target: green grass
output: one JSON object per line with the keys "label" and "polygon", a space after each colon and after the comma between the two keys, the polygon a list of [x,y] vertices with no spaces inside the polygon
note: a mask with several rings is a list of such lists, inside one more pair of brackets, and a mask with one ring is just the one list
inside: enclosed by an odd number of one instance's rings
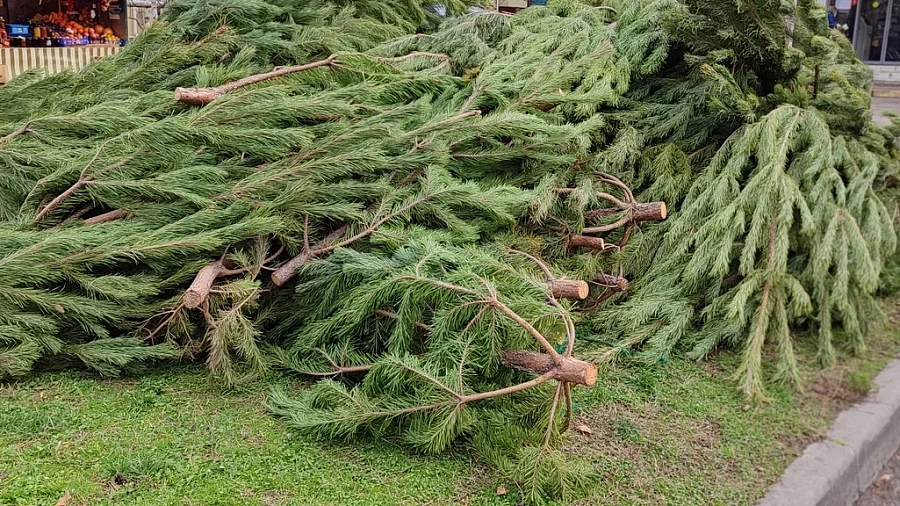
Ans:
{"label": "green grass", "polygon": [[76,501],[69,503],[156,505],[184,504],[203,505],[284,504],[322,505],[343,504],[420,504],[439,499],[449,505],[457,495],[473,492],[483,498],[471,504],[501,504],[473,476],[469,456],[415,457],[387,445],[350,446],[318,444],[289,434],[281,423],[267,415],[264,408],[265,385],[255,385],[230,393],[209,388],[204,370],[197,368],[175,368],[130,381],[101,381],[71,373],[44,375],[0,390],[0,504],[54,504],[68,489]]}
{"label": "green grass", "polygon": [[[69,491],[73,504],[183,505],[339,505],[352,504],[515,505],[520,500],[515,486],[485,468],[464,452],[433,457],[417,456],[384,442],[348,445],[316,442],[294,435],[264,411],[265,390],[274,383],[295,388],[291,380],[277,377],[225,393],[209,386],[202,368],[177,366],[130,380],[101,380],[77,372],[45,374],[0,388],[0,504],[54,504]],[[839,366],[823,371],[807,361],[802,364],[807,381],[801,393],[784,387],[771,389],[769,404],[745,405],[728,378],[739,358],[727,353],[706,364],[676,359],[650,367],[620,366],[604,371],[595,389],[578,389],[576,425],[587,425],[593,434],[572,433],[564,445],[567,452],[588,460],[603,478],[579,504],[752,504],[806,444],[821,437],[838,411],[861,396],[878,370],[900,349],[900,332],[886,330],[869,337],[870,350],[860,358],[841,357]],[[510,493],[498,497],[497,486],[504,486]]]}

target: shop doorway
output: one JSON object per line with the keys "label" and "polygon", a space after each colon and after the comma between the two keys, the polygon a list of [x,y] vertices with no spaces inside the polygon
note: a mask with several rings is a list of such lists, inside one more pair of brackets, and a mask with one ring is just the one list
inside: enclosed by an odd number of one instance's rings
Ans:
{"label": "shop doorway", "polygon": [[856,12],[853,27],[853,45],[858,58],[870,64],[900,64],[900,0],[859,0],[854,2],[853,8]]}

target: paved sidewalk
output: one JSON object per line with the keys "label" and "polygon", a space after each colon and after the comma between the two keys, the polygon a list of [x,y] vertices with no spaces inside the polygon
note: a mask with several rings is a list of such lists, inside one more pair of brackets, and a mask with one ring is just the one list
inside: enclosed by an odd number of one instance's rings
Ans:
{"label": "paved sidewalk", "polygon": [[886,111],[896,111],[900,115],[900,98],[872,98],[872,112],[874,121],[880,125],[886,125],[890,124],[890,120],[883,114]]}
{"label": "paved sidewalk", "polygon": [[877,476],[872,484],[860,497],[855,503],[855,506],[900,506],[900,450],[898,450]]}

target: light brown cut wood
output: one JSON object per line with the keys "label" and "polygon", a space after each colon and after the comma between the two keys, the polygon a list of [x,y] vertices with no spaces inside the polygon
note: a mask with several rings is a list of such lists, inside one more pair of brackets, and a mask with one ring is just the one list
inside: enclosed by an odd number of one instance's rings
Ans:
{"label": "light brown cut wood", "polygon": [[633,222],[638,223],[646,221],[661,221],[666,219],[667,215],[667,208],[665,202],[652,202],[648,203],[639,203],[634,205],[632,217]]}
{"label": "light brown cut wood", "polygon": [[274,283],[278,286],[282,286],[292,279],[304,264],[313,259],[323,250],[327,248],[329,244],[335,241],[344,235],[348,227],[344,225],[330,234],[318,244],[294,257],[273,272],[271,278]]}
{"label": "light brown cut wood", "polygon": [[584,300],[589,295],[589,286],[587,282],[579,280],[557,279],[549,281],[554,297],[573,300]]}
{"label": "light brown cut wood", "polygon": [[183,295],[183,303],[186,308],[196,308],[201,306],[208,298],[212,287],[216,280],[226,269],[221,261],[216,261],[205,266],[199,271],[189,288]]}
{"label": "light brown cut wood", "polygon": [[178,87],[175,92],[174,97],[174,101],[190,104],[204,106],[214,101],[222,95],[222,93],[218,93],[217,88],[184,88]]}
{"label": "light brown cut wood", "polygon": [[604,225],[591,227],[586,227],[582,229],[582,234],[595,234],[609,232],[624,226],[634,224],[638,224],[645,221],[660,221],[665,219],[667,215],[667,210],[665,202],[653,202],[649,203],[643,203],[623,204],[618,207],[626,213],[616,221],[612,223]]}
{"label": "light brown cut wood", "polygon": [[572,357],[562,357],[558,365],[550,355],[536,352],[516,350],[508,350],[501,353],[501,361],[504,366],[515,369],[539,375],[553,373],[553,378],[562,381],[588,386],[593,386],[597,379],[597,369],[595,365]]}
{"label": "light brown cut wood", "polygon": [[174,96],[175,101],[203,106],[207,105],[229,92],[268,80],[320,67],[335,65],[337,55],[332,55],[326,59],[298,66],[285,67],[266,73],[249,76],[221,86],[208,88],[176,88]]}
{"label": "light brown cut wood", "polygon": [[595,237],[577,235],[569,236],[568,248],[584,247],[600,251],[604,251],[610,249],[618,249],[618,245],[614,244],[606,243],[603,239]]}
{"label": "light brown cut wood", "polygon": [[107,212],[84,220],[83,224],[87,226],[100,224],[118,220],[130,218],[132,214],[127,211],[119,209]]}
{"label": "light brown cut wood", "polygon": [[619,291],[625,291],[629,285],[629,280],[623,277],[616,275],[600,274],[595,278],[595,282],[603,286]]}

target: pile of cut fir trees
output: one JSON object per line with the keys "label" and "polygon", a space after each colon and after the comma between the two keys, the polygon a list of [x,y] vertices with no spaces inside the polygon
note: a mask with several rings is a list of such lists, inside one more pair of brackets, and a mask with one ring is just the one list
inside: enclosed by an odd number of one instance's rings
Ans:
{"label": "pile of cut fir trees", "polygon": [[214,381],[227,387],[280,367],[315,381],[299,394],[271,393],[271,410],[303,433],[328,438],[383,437],[429,453],[466,446],[518,483],[531,503],[567,495],[586,482],[592,472],[553,449],[572,419],[572,385],[595,385],[598,365],[624,356],[652,363],[680,351],[699,359],[724,346],[744,354],[735,376],[745,396],[763,398],[765,380],[798,381],[793,331],[816,336],[819,361],[828,365],[841,345],[861,352],[896,245],[897,130],[875,127],[869,113],[871,75],[814,0],[791,5],[775,0],[611,0],[597,6],[562,0],[512,16],[469,10],[465,1],[448,4],[448,19],[411,1],[183,0],[171,2],[164,18],[120,52],[77,73],[25,74],[0,89],[0,362],[0,378],[15,378],[37,370],[75,366],[112,376],[163,360],[205,360]]}

